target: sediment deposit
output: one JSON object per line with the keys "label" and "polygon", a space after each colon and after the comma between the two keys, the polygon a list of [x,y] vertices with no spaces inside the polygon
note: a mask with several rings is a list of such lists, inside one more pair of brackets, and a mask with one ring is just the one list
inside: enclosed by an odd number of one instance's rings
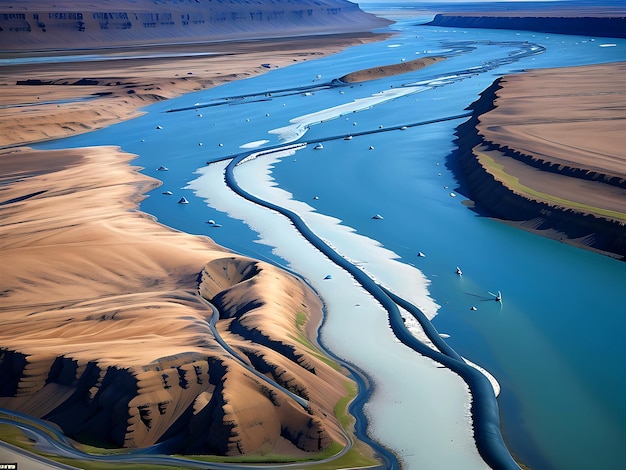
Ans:
{"label": "sediment deposit", "polygon": [[349,379],[325,360],[315,344],[315,331],[322,317],[320,300],[302,281],[271,265],[230,253],[206,238],[184,234],[165,227],[135,209],[144,192],[158,184],[127,164],[132,157],[110,147],[39,152],[23,147],[0,153],[0,216],[1,312],[0,322],[0,406],[56,423],[72,439],[99,446],[137,448],[165,442],[162,452],[231,455],[277,453],[297,457],[325,450],[333,442],[343,446],[348,443],[333,409],[345,393]]}
{"label": "sediment deposit", "polygon": [[481,212],[494,217],[513,222],[522,227],[562,241],[607,253],[622,258],[626,256],[626,157],[623,150],[626,146],[626,138],[623,131],[626,124],[626,86],[618,79],[626,70],[625,63],[535,71],[504,77],[495,81],[471,107],[474,115],[457,129],[459,150],[452,165],[460,171],[462,186]]}

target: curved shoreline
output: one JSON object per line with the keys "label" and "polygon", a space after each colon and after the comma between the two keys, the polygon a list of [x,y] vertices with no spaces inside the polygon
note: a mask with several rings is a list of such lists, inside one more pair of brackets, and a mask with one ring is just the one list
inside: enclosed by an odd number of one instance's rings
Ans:
{"label": "curved shoreline", "polygon": [[[446,118],[447,119],[455,119],[463,116],[452,116],[454,117]],[[423,123],[413,123],[408,126],[418,125],[425,124]],[[409,127],[407,126],[400,126],[402,127],[398,127],[398,129],[401,129],[403,127]],[[390,128],[386,130],[392,130],[397,129],[395,128]],[[361,135],[359,134],[354,134],[357,135]],[[365,426],[364,424],[363,426]]]}
{"label": "curved shoreline", "polygon": [[[383,35],[376,35],[373,33],[365,33],[361,34],[355,33],[348,33],[344,34],[323,36],[319,36],[308,41],[313,43],[306,46],[312,50],[315,48],[314,44],[318,43],[323,50],[321,52],[318,50],[310,54],[318,55],[339,50],[347,45],[354,45],[355,43],[372,41],[385,36]],[[122,96],[123,101],[109,100],[110,96],[104,94],[98,97],[102,99],[102,101],[92,96],[88,98],[97,101],[92,101],[92,106],[96,103],[108,103],[104,109],[107,110],[121,104],[122,110],[128,114],[123,115],[115,114],[109,117],[110,112],[103,113],[102,118],[117,121],[126,119],[138,115],[137,107],[147,104],[143,102],[132,99],[141,96],[138,89],[138,93],[134,93],[134,86],[132,95]],[[84,98],[78,98],[79,102],[71,103],[73,99],[71,96],[76,92],[82,93],[87,92],[93,92],[95,87],[102,86],[104,83],[100,83],[82,87],[61,87],[63,88],[60,92],[62,97],[58,100],[46,101],[46,103],[37,103],[36,109],[44,111],[45,106],[58,105],[64,108],[65,105],[72,105],[72,109],[76,108],[76,111],[71,111],[71,113],[80,113],[77,107],[84,105],[84,102],[80,102]],[[285,57],[280,58],[281,62],[273,62],[272,66],[278,66],[278,64],[286,63],[287,56],[293,55],[294,51],[297,52],[297,47],[293,47],[298,44],[298,39],[269,39],[261,41],[257,41],[260,45],[258,48],[261,53],[265,49],[271,49],[272,42],[279,42],[283,45],[287,45],[289,46],[284,53]],[[397,462],[394,455],[385,449],[381,449],[380,452],[384,467],[397,468]],[[55,94],[60,88],[56,87],[57,83],[51,83],[49,86],[44,83],[40,84],[33,83],[30,87],[37,94],[48,94],[48,87],[56,88],[54,91]],[[72,134],[76,132],[83,132],[86,130],[91,130],[88,116],[85,114],[86,124],[82,130],[72,125],[68,127],[64,125],[63,135]],[[191,85],[183,83],[182,81],[187,81],[187,78],[182,78],[180,84],[182,85],[183,91],[191,91],[194,87],[194,83],[196,84],[200,83],[204,87],[206,87],[206,83],[198,81],[199,76],[194,76],[193,79],[190,79]],[[141,99],[146,98],[153,100],[163,99],[165,97],[170,97],[172,89],[162,90],[170,95],[160,96],[156,95],[153,97],[148,94],[143,95]],[[360,387],[365,388],[365,381],[357,374],[353,372],[353,378],[356,380],[363,380]],[[237,78],[236,73],[231,76],[226,76],[219,81],[229,81]],[[244,63],[243,69],[250,68],[259,68],[255,65],[250,65],[250,63]],[[23,145],[23,140],[19,143],[15,143],[11,141],[11,145],[7,145],[4,147]],[[246,51],[245,49],[246,45],[244,42],[242,51],[237,52],[245,57]],[[181,92],[174,85],[173,90],[174,95]],[[58,117],[59,124],[63,124],[64,115]],[[373,444],[378,444],[368,438],[363,442]],[[44,139],[45,140],[60,136],[51,136],[47,135]],[[93,127],[102,127],[108,124],[103,122],[102,124]],[[364,430],[363,420],[361,420],[360,427]],[[208,86],[212,86],[215,84],[209,82]],[[12,107],[10,105],[5,108],[8,110]],[[40,139],[31,139],[30,142]],[[332,354],[327,353],[328,356],[332,357]],[[19,66],[14,70],[20,70]],[[122,83],[121,87],[124,87],[125,83]],[[69,98],[65,98],[65,94],[69,96]],[[396,463],[390,464],[388,463],[392,461]],[[334,49],[330,46],[334,44]],[[253,55],[253,58],[248,60],[255,60]],[[354,403],[358,403],[358,398]],[[22,85],[22,87],[27,86],[28,88],[28,85]],[[127,91],[123,90],[121,91],[125,93]],[[18,126],[23,125],[20,122]],[[199,65],[201,61],[196,63]],[[96,115],[100,115],[97,111]],[[291,59],[295,61],[298,59]],[[102,64],[95,64],[98,66]],[[93,67],[89,66],[91,70]],[[39,69],[39,66],[35,68]],[[221,45],[217,47],[222,47]],[[304,465],[309,465],[305,463]],[[86,72],[78,72],[82,73]]]}
{"label": "curved shoreline", "polygon": [[427,56],[409,61],[369,68],[350,73],[343,76],[338,79],[341,82],[349,84],[363,82],[413,72],[446,59],[444,56]]}
{"label": "curved shoreline", "polygon": [[[619,108],[619,94],[604,93],[604,100],[612,100],[610,116],[603,119],[591,114],[583,108],[586,93],[590,94],[596,108],[601,108],[597,89],[598,81],[622,70],[624,65],[617,63],[566,69],[549,69],[496,79],[470,107],[472,117],[456,129],[457,148],[449,164],[460,177],[460,191],[475,203],[474,209],[480,214],[497,218],[518,227],[559,241],[621,259],[626,261],[626,207],[623,202],[626,179],[620,163],[620,133],[613,130],[625,117],[614,116]],[[580,125],[591,126],[583,149],[579,149]],[[523,94],[526,84],[538,86],[542,92],[528,98]],[[560,100],[568,99],[569,111],[560,108],[550,93],[564,96]],[[517,111],[513,119],[509,112],[514,106]],[[562,112],[560,122],[551,116]],[[576,108],[578,100],[582,102],[580,110]],[[574,87],[576,96],[567,91]],[[550,106],[541,105],[543,98]]]}
{"label": "curved shoreline", "polygon": [[[438,334],[435,329],[418,308],[387,290],[369,277],[365,272],[344,258],[318,237],[295,212],[259,198],[249,193],[239,186],[234,175],[234,169],[244,160],[254,154],[278,151],[280,147],[273,150],[265,150],[246,153],[234,157],[227,166],[224,175],[227,186],[244,199],[284,215],[309,242],[333,262],[345,270],[388,311],[390,324],[397,338],[407,346],[418,352],[444,365],[461,376],[469,386],[473,398],[471,408],[474,419],[475,437],[479,452],[487,464],[496,469],[519,469],[505,445],[500,432],[498,407],[492,384],[481,372],[467,364]],[[409,310],[422,324],[429,338],[442,352],[435,351],[418,340],[405,328],[398,305]]]}
{"label": "curved shoreline", "polygon": [[[2,351],[3,390],[0,405],[54,422],[75,439],[90,431],[92,443],[123,439],[127,447],[150,448],[157,441],[160,449],[178,450],[167,430],[174,420],[179,434],[197,440],[191,420],[203,419],[219,430],[220,417],[209,414],[214,406],[233,410],[225,416],[245,426],[249,418],[245,411],[266,405],[251,418],[281,422],[284,429],[320,429],[314,441],[336,442],[342,449],[331,457],[338,458],[353,447],[351,432],[340,425],[333,407],[347,394],[345,384],[351,377],[319,359],[318,349],[297,338],[312,332],[302,322],[318,322],[323,314],[320,301],[297,279],[271,265],[231,254],[204,237],[179,233],[156,223],[151,216],[130,209],[157,183],[128,165],[131,155],[100,148],[44,152],[20,150],[16,169],[5,159],[6,178],[19,169],[21,177],[15,188],[4,187],[3,219],[13,238],[6,237],[1,254],[5,266],[18,266],[4,273]],[[280,439],[279,450],[297,460],[321,450],[310,446],[306,435],[292,445],[268,429],[267,439]],[[250,311],[248,297],[256,302],[257,318],[247,319],[246,326],[264,334],[263,340],[247,345],[246,331],[230,329]],[[227,296],[230,289],[237,298],[215,327],[216,310],[206,299]],[[54,249],[54,256],[38,264],[28,261],[46,249]],[[28,184],[42,190],[19,199],[12,196],[29,192]],[[92,431],[82,420],[100,421],[100,426]],[[83,174],[92,175],[88,182],[72,187]],[[50,210],[62,199],[65,211]],[[262,355],[267,357],[261,366],[253,360]],[[241,296],[242,281],[250,291]],[[184,412],[194,406],[195,418]],[[114,436],[112,429],[119,422],[120,431]],[[252,447],[255,440],[251,439],[241,444]],[[204,274],[198,288],[198,270]],[[28,325],[33,314],[37,326]],[[269,391],[273,401],[264,402]],[[369,458],[369,449],[359,449]],[[141,344],[139,350],[127,344]],[[223,436],[214,435],[217,444]],[[54,282],[58,275],[65,282]]]}
{"label": "curved shoreline", "polygon": [[[132,119],[142,115],[142,108],[160,101],[252,76],[256,76],[270,71],[261,63],[269,63],[272,68],[284,67],[338,52],[348,47],[384,39],[387,34],[364,32],[360,33],[331,34],[309,37],[264,39],[256,41],[243,41],[175,46],[168,45],[150,46],[150,50],[155,56],[139,60],[125,59],[118,49],[105,49],[107,56],[120,59],[116,60],[63,63],[65,62],[1,65],[0,86],[4,92],[0,96],[0,148],[14,147],[73,136]],[[27,116],[21,115],[23,103],[30,103]],[[177,58],[160,57],[158,54],[179,54]],[[195,54],[208,52],[212,54],[205,56]]]}

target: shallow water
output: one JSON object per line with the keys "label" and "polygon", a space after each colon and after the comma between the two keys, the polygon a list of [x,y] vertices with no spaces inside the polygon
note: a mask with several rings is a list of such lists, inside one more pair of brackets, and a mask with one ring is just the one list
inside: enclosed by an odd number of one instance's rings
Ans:
{"label": "shallow water", "polygon": [[[463,197],[456,194],[457,181],[445,164],[453,148],[453,131],[465,117],[423,125],[410,125],[460,115],[497,76],[526,69],[625,60],[626,41],[508,31],[450,29],[414,26],[415,20],[405,20],[389,28],[398,34],[387,41],[351,48],[341,53],[151,106],[146,116],[90,134],[39,146],[43,148],[111,144],[138,155],[134,163],[165,183],[140,205],[163,223],[191,233],[205,234],[235,251],[288,266],[306,277],[323,296],[326,291],[329,315],[321,336],[327,347],[369,373],[379,385],[367,409],[372,421],[371,434],[398,452],[408,468],[432,468],[441,456],[449,463],[480,467],[466,434],[466,392],[455,376],[418,357],[395,342],[378,307],[336,269],[330,284],[322,278],[334,268],[305,247],[278,216],[232,200],[206,162],[242,152],[241,145],[265,140],[265,146],[280,144],[279,134],[268,132],[288,125],[291,119],[361,100],[373,100],[370,108],[326,112],[324,122],[313,124],[299,142],[338,136],[318,151],[311,145],[273,163],[270,176],[261,161],[241,173],[241,182],[250,190],[309,211],[288,200],[289,196],[312,207],[306,221],[344,254],[393,289],[410,297],[430,315],[439,331],[451,335],[447,342],[464,356],[488,369],[499,380],[502,430],[510,450],[532,468],[618,468],[625,458],[626,418],[626,376],[622,362],[626,349],[623,341],[626,263],[551,241],[478,216],[462,204]],[[319,86],[355,70],[440,53],[449,54],[448,59],[417,72],[342,88]],[[453,408],[447,416],[431,413],[428,423],[419,422],[427,402],[438,403],[442,387]],[[344,135],[404,125],[409,128],[342,139]],[[407,94],[388,101],[376,94],[401,87]],[[272,192],[266,180],[271,179],[288,194]],[[503,304],[497,304],[488,292],[503,291]],[[442,434],[464,444],[441,444]],[[183,194],[192,203],[185,206],[175,204]],[[211,218],[222,226],[217,228],[205,223]],[[460,278],[454,271],[457,265],[464,271]],[[425,389],[425,376],[435,384]],[[251,98],[220,99],[257,94]],[[320,215],[336,218],[340,226]],[[165,113],[179,107],[187,111]],[[356,339],[345,341],[349,331]],[[378,212],[384,220],[371,219]],[[169,171],[156,171],[163,164]]]}

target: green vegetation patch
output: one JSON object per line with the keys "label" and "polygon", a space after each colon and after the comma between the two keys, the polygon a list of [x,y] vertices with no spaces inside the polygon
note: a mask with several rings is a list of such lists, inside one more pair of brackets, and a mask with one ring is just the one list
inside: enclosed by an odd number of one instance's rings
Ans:
{"label": "green vegetation patch", "polygon": [[508,173],[504,170],[504,165],[497,163],[494,158],[487,155],[487,154],[474,149],[474,153],[483,167],[499,181],[511,190],[521,195],[534,200],[565,208],[573,209],[580,212],[599,215],[611,219],[626,221],[626,214],[619,212],[600,208],[569,200],[536,190],[521,183],[518,178]]}

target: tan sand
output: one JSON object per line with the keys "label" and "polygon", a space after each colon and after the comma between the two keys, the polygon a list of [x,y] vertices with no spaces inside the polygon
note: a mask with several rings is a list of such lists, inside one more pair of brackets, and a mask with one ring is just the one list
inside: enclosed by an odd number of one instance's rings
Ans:
{"label": "tan sand", "polygon": [[[494,144],[497,148],[488,154],[503,169],[498,178],[508,174],[518,182],[513,189],[531,199],[546,200],[550,203],[626,223],[626,191],[620,187],[581,179],[565,173],[571,169],[598,174],[600,180],[626,180],[626,87],[626,82],[616,78],[626,74],[626,63],[610,64],[534,71],[505,77],[501,82],[503,88],[497,91],[496,108],[480,117],[479,132],[486,144]],[[550,172],[541,170],[504,155],[499,149],[505,149],[505,153],[518,152],[537,162],[548,164],[554,169]],[[511,187],[513,183],[509,180],[505,183]],[[483,147],[480,153],[487,155]]]}
{"label": "tan sand", "polygon": [[161,1],[147,0],[103,0],[96,2],[73,0],[54,2],[46,0],[33,0],[19,2],[0,0],[0,51],[43,51],[55,54],[59,51],[109,47],[123,47],[130,51],[142,50],[146,45],[173,44],[187,45],[201,43],[247,41],[280,37],[317,36],[327,34],[363,32],[386,26],[390,21],[362,11],[356,3],[345,0],[282,0],[262,1],[228,0]]}
{"label": "tan sand", "polygon": [[[234,80],[250,77],[268,71],[260,64],[269,64],[272,68],[285,66],[337,52],[348,46],[382,39],[386,36],[365,33],[343,34],[298,38],[269,39],[247,42],[202,44],[179,46],[154,46],[141,51],[145,54],[165,54],[171,57],[130,60],[112,60],[92,62],[39,64],[0,67],[0,147],[15,145],[69,136],[99,128],[140,115],[140,108],[161,100],[219,85]],[[17,85],[17,81],[28,84],[28,80],[53,82],[51,85]],[[86,98],[85,102],[63,103],[58,101]],[[121,50],[107,50],[107,54],[118,58]],[[84,79],[98,85],[74,85]],[[194,53],[212,53],[207,56],[193,56]],[[173,58],[174,54],[189,54],[189,56]],[[101,49],[83,52],[104,53]]]}
{"label": "tan sand", "polygon": [[[352,45],[378,40],[385,36],[362,32],[358,23],[329,28],[341,33],[300,37],[291,29],[285,38],[266,38],[272,31],[248,31],[242,34],[255,40],[227,42],[187,35],[185,44],[172,44],[171,28],[162,34],[125,38],[126,31],[100,41],[94,33],[80,45],[63,39],[69,32],[59,25],[53,36],[36,31],[31,38],[12,32],[13,44],[23,57],[42,37],[83,48],[80,52],[51,51],[50,55],[96,54],[103,60],[5,66],[0,68],[0,147],[6,147],[0,154],[0,264],[4,267],[0,275],[0,366],[4,372],[0,406],[51,420],[76,440],[109,447],[145,447],[172,433],[185,438],[171,452],[228,455],[279,454],[309,458],[336,442],[340,448],[353,441],[335,415],[335,407],[352,382],[319,351],[315,338],[322,316],[321,302],[302,281],[270,265],[230,253],[207,239],[169,230],[135,209],[146,191],[159,184],[127,165],[133,157],[110,147],[41,152],[20,145],[72,135],[141,115],[141,106],[335,52]],[[120,38],[144,43],[139,51],[116,46]],[[283,390],[305,399],[306,408]],[[216,336],[209,323],[217,311]],[[371,455],[370,448],[355,442],[362,453]],[[101,7],[76,3],[75,7],[97,9]],[[29,7],[50,8],[46,2]]]}
{"label": "tan sand", "polygon": [[[127,165],[131,156],[108,147],[41,152],[22,147],[0,153],[0,219],[1,308],[0,325],[1,362],[13,365],[14,397],[0,398],[0,405],[39,417],[51,414],[51,420],[76,431],[73,435],[104,444],[139,448],[156,442],[189,408],[194,413],[182,418],[190,449],[231,454],[278,451],[293,455],[325,448],[332,442],[347,443],[332,409],[345,391],[346,377],[323,361],[318,350],[305,339],[304,325],[319,325],[322,304],[300,280],[270,265],[229,253],[206,238],[172,231],[135,209],[144,192],[158,183]],[[289,389],[308,400],[311,408],[308,412],[281,391],[252,375],[216,342],[207,322],[213,314],[207,299],[221,310],[217,328],[222,338],[246,360]],[[100,423],[96,429],[84,426],[89,419]],[[61,403],[75,412],[58,411]],[[284,430],[292,431],[292,438],[286,439]],[[207,429],[213,429],[210,444]]]}
{"label": "tan sand", "polygon": [[347,74],[339,79],[348,83],[357,83],[387,77],[394,76],[418,70],[446,59],[445,57],[437,56],[433,56],[431,57],[425,57],[406,62],[402,62],[394,64],[380,66],[366,69]]}
{"label": "tan sand", "polygon": [[[342,447],[352,440],[339,423],[334,408],[352,382],[320,352],[315,339],[322,316],[321,302],[302,281],[270,265],[229,253],[209,240],[168,229],[136,209],[145,192],[159,184],[127,165],[133,157],[110,147],[41,152],[21,146],[26,143],[74,135],[138,116],[143,105],[253,75],[278,67],[336,52],[345,47],[384,38],[367,32],[300,37],[292,29],[282,38],[229,42],[170,44],[169,37],[144,39],[152,45],[140,49],[144,58],[128,58],[134,51],[112,47],[116,40],[71,45],[94,48],[80,53],[101,54],[110,60],[3,66],[0,70],[0,149],[0,247],[0,297],[0,366],[3,376],[0,406],[51,420],[78,441],[113,447],[141,447],[153,444],[170,431],[186,437],[174,452],[234,455],[267,453],[309,457],[335,443]],[[220,313],[215,329],[232,351],[219,344],[208,323],[214,314],[212,303]],[[272,382],[307,400],[306,409]],[[251,371],[251,366],[270,379],[269,383]],[[364,30],[357,24],[336,31]],[[371,450],[356,442],[362,452],[371,456]],[[25,41],[18,49],[29,49]]]}

